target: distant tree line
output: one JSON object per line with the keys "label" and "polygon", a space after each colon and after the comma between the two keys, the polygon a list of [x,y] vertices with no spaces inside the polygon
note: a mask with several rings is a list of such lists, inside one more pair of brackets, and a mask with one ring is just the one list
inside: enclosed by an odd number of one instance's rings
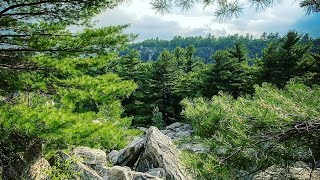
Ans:
{"label": "distant tree line", "polygon": [[[210,34],[206,36],[188,37],[175,36],[172,40],[162,40],[158,38],[151,39],[136,43],[130,45],[130,48],[138,50],[140,52],[142,60],[145,61],[151,60],[153,61],[157,59],[157,58],[163,50],[167,50],[171,51],[178,47],[184,48],[192,44],[196,49],[195,55],[204,59],[207,64],[213,62],[212,57],[213,53],[218,50],[222,50],[233,47],[235,43],[240,42],[248,49],[248,53],[249,57],[253,58],[257,56],[261,58],[262,51],[270,42],[275,41],[279,41],[281,38],[278,33],[264,33],[258,38],[253,38],[253,36],[249,34],[245,35],[245,36],[237,34],[233,35],[229,35],[224,37],[216,37]],[[318,38],[312,40],[314,44],[312,51],[316,51],[316,48],[320,46],[320,39]],[[301,41],[309,41],[312,39],[308,34],[304,34],[301,38]]]}

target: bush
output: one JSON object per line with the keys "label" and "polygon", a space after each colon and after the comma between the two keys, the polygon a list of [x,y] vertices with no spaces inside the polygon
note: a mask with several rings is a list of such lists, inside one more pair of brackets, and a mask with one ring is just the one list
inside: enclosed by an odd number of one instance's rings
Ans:
{"label": "bush", "polygon": [[320,129],[320,87],[315,87],[312,89],[304,85],[290,82],[283,91],[269,84],[265,84],[255,87],[255,93],[252,97],[248,96],[239,97],[238,99],[233,99],[230,95],[222,93],[214,97],[209,101],[202,98],[192,99],[185,99],[182,103],[184,107],[183,115],[193,126],[197,134],[202,137],[210,139],[211,145],[211,152],[217,156],[221,164],[227,165],[232,171],[230,172],[241,176],[251,172],[266,168],[272,164],[289,163],[300,160],[313,163],[313,159],[320,160],[320,154],[318,153]]}

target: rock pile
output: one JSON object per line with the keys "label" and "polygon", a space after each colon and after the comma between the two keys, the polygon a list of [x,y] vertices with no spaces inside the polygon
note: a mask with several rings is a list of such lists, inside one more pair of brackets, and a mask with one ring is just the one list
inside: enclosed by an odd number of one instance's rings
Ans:
{"label": "rock pile", "polygon": [[274,165],[266,169],[265,171],[258,174],[252,179],[256,180],[281,180],[286,179],[305,180],[319,180],[320,178],[320,168],[312,169],[305,163],[300,161],[298,161],[292,166],[284,168],[285,167],[280,167],[276,165]]}
{"label": "rock pile", "polygon": [[[151,127],[145,131],[145,137],[141,138],[125,147],[125,148],[118,151],[112,151],[107,155],[104,151],[97,149],[93,149],[86,147],[78,147],[73,149],[70,155],[63,152],[58,152],[54,159],[49,160],[51,164],[52,164],[58,160],[62,162],[71,162],[78,177],[83,180],[162,180],[190,180],[192,179],[181,164],[179,158],[179,152],[169,137],[163,134],[160,130],[155,127]],[[45,175],[39,173],[39,169],[37,169],[28,173],[33,175],[33,177],[37,176],[36,180],[46,179]],[[41,159],[41,164],[44,164],[43,169],[47,170],[50,165],[45,159]],[[107,161],[108,160],[114,165],[111,167],[106,167]],[[39,161],[35,165],[39,165]]]}
{"label": "rock pile", "polygon": [[[207,153],[209,150],[209,148],[207,147],[202,143],[190,140],[191,135],[193,132],[193,131],[192,127],[188,124],[180,123],[181,122],[176,122],[166,127],[165,130],[161,130],[161,132],[169,137],[175,142],[176,142],[178,149],[183,150],[191,151],[195,153]],[[187,139],[187,141],[183,140],[186,139]]]}

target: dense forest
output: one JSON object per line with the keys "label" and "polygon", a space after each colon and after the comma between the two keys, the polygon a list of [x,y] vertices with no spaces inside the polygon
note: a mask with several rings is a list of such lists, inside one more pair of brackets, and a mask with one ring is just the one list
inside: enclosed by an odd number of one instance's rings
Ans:
{"label": "dense forest", "polygon": [[[172,51],[177,47],[187,48],[186,47],[191,45],[195,47],[196,49],[195,55],[200,57],[204,59],[206,63],[212,63],[212,55],[215,51],[219,50],[223,50],[228,48],[232,48],[236,42],[241,42],[248,50],[248,54],[250,58],[261,57],[262,53],[262,49],[266,48],[269,43],[273,41],[279,41],[281,38],[278,33],[264,33],[258,38],[253,38],[253,36],[249,34],[245,35],[245,36],[237,34],[223,37],[216,37],[210,34],[205,37],[200,36],[196,37],[185,37],[177,36],[170,40],[162,40],[157,38],[153,39],[146,40],[141,42],[131,44],[129,48],[138,50],[140,53],[143,61],[156,60],[160,53],[164,50],[168,50]],[[312,50],[315,51],[320,44],[320,39],[318,38],[312,40],[314,45]],[[307,34],[305,34],[301,37],[301,41],[306,42],[310,41],[311,37]]]}
{"label": "dense forest", "polygon": [[[254,38],[250,35],[230,35],[226,37],[217,37],[210,35],[203,37],[182,37],[178,36],[171,40],[152,39],[133,44],[136,35],[123,33],[128,25],[97,28],[90,27],[90,19],[99,12],[113,8],[123,1],[106,0],[92,1],[81,0],[53,1],[18,0],[1,2],[0,17],[0,174],[3,179],[23,179],[25,170],[35,157],[43,157],[49,159],[60,150],[69,150],[76,146],[85,146],[102,149],[106,152],[125,147],[128,143],[142,134],[141,127],[155,126],[160,129],[175,122],[182,122],[190,124],[195,132],[184,141],[199,141],[209,146],[209,152],[199,154],[186,151],[182,153],[183,162],[194,179],[251,179],[255,175],[273,165],[289,166],[299,161],[309,164],[314,169],[318,168],[320,139],[320,40],[295,31],[289,31],[281,37],[278,33],[264,34],[259,38]],[[54,161],[46,179],[76,179],[76,175],[70,174],[68,168]],[[81,25],[87,28],[74,34],[67,28],[71,25]]]}

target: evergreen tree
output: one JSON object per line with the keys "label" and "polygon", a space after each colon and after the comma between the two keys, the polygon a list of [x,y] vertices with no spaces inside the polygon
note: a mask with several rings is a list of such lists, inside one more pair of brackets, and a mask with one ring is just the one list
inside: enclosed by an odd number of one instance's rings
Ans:
{"label": "evergreen tree", "polygon": [[66,148],[71,145],[78,145],[112,149],[122,147],[126,144],[129,135],[137,134],[137,131],[127,130],[131,123],[131,118],[122,117],[123,109],[120,102],[132,93],[137,87],[133,81],[124,81],[116,75],[107,71],[114,59],[119,59],[118,53],[133,37],[122,32],[126,26],[107,27],[96,29],[87,29],[79,33],[70,33],[66,28],[73,24],[83,24],[95,14],[106,8],[111,8],[120,2],[107,0],[93,1],[79,0],[61,1],[57,0],[39,1],[30,0],[26,1],[1,1],[0,20],[1,30],[0,41],[2,45],[0,51],[0,93],[1,98],[0,105],[0,165],[3,169],[5,179],[21,179],[21,175],[30,161],[42,154],[43,144],[46,152]]}
{"label": "evergreen tree", "polygon": [[207,79],[205,83],[205,93],[207,97],[210,97],[217,94],[220,91],[231,93],[235,97],[239,96],[242,93],[251,93],[253,86],[253,76],[250,71],[250,67],[248,64],[247,51],[241,44],[237,43],[235,46],[235,48],[222,51],[218,51],[212,56],[215,62],[210,69],[207,75]]}
{"label": "evergreen tree", "polygon": [[176,64],[176,62],[174,56],[168,51],[163,51],[160,55],[157,61],[152,64],[152,80],[154,84],[152,84],[152,88],[154,93],[151,97],[151,98],[155,99],[155,103],[158,105],[160,112],[162,112],[163,116],[163,120],[167,123],[174,121],[174,119],[177,115],[174,108],[175,102],[175,98],[176,98],[173,93],[173,88],[175,84],[174,85],[176,77],[177,78],[175,70]]}
{"label": "evergreen tree", "polygon": [[261,65],[261,80],[264,82],[268,82],[276,85],[279,87],[284,87],[288,80],[296,76],[300,76],[299,72],[304,71],[300,66],[303,60],[308,54],[309,50],[310,52],[311,44],[309,43],[304,43],[300,42],[301,36],[297,32],[291,31],[279,42],[275,42],[270,44],[267,48],[263,50],[263,55]]}

